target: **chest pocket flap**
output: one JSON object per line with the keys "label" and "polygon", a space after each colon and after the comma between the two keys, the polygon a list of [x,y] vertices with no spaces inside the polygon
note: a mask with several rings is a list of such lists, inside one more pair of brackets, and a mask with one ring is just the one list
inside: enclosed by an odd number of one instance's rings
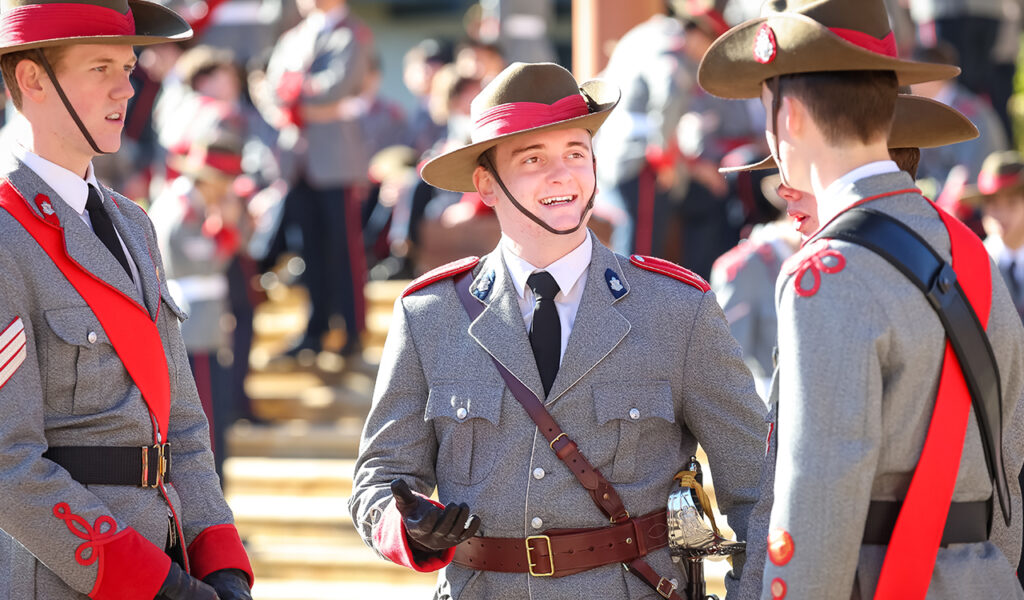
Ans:
{"label": "chest pocket flap", "polygon": [[[648,460],[649,443],[641,448],[641,440],[664,439],[680,435],[676,424],[671,385],[668,381],[640,384],[619,382],[594,385],[593,392],[598,429],[602,442],[593,445],[596,464],[612,483],[629,483],[642,476],[639,465],[645,462],[649,464],[657,461]],[[611,461],[611,469],[606,465]]]}
{"label": "chest pocket flap", "polygon": [[439,481],[464,485],[473,485],[482,481],[493,469],[499,454],[499,426],[504,385],[500,383],[462,382],[441,383],[430,388],[425,411],[425,419],[433,424],[438,443],[436,470]]}

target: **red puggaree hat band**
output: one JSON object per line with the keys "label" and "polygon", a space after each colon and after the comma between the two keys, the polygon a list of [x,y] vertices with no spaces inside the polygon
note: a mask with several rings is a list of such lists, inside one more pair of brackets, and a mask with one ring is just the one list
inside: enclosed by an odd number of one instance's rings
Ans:
{"label": "red puggaree hat band", "polygon": [[574,94],[549,105],[535,102],[515,102],[498,105],[481,113],[474,122],[471,137],[474,143],[555,123],[589,114],[588,106],[581,94]]}
{"label": "red puggaree hat band", "polygon": [[133,36],[136,32],[134,18],[130,7],[125,15],[112,8],[90,4],[52,3],[18,6],[4,13],[0,28],[0,38],[11,44],[28,44],[61,38],[116,36]]}

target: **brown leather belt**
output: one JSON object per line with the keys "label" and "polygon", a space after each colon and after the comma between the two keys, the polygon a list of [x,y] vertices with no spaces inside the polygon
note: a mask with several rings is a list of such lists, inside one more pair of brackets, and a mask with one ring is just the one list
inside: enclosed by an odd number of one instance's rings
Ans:
{"label": "brown leather belt", "polygon": [[653,551],[668,546],[666,515],[664,509],[611,526],[591,529],[550,530],[538,535],[525,538],[499,538],[473,537],[457,546],[453,562],[461,566],[478,570],[517,573],[529,573],[534,576],[563,577],[613,563],[628,563]]}

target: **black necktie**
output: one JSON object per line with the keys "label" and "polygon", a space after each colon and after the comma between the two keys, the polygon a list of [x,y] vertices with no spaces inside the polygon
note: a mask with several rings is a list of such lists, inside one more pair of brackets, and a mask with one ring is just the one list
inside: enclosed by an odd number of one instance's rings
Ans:
{"label": "black necktie", "polygon": [[88,185],[89,192],[86,205],[92,225],[93,231],[123,267],[130,279],[135,280],[132,276],[130,267],[110,217],[104,209],[100,195],[93,186]]}
{"label": "black necktie", "polygon": [[532,324],[529,333],[529,337],[544,389],[545,396],[549,393],[558,370],[560,361],[561,331],[560,321],[554,301],[555,296],[560,288],[550,273],[542,271],[533,274],[527,279],[527,283],[535,295],[535,300]]}

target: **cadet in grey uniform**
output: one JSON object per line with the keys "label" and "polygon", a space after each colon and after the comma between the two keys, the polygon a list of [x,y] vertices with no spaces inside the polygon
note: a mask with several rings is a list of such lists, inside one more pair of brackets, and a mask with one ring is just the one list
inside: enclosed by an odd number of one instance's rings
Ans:
{"label": "cadet in grey uniform", "polygon": [[[749,540],[750,560],[736,562],[725,583],[737,598],[757,597],[764,554],[767,471],[763,471],[767,428],[765,410],[722,313],[704,280],[671,263],[649,257],[616,255],[599,243],[584,226],[591,211],[595,179],[590,137],[619,99],[616,88],[598,80],[579,84],[558,65],[513,63],[473,100],[474,143],[432,160],[421,173],[428,183],[458,192],[478,189],[484,202],[495,208],[505,236],[497,248],[483,259],[464,259],[423,276],[397,302],[357,463],[350,511],[364,540],[385,558],[421,571],[440,571],[435,598],[506,600],[528,598],[678,598],[685,581],[667,553],[663,513],[674,474],[685,466],[699,441],[708,455],[719,505],[739,538]],[[561,435],[549,442],[504,382],[527,387],[619,494],[630,519],[610,521],[557,454],[573,448]],[[654,576],[644,579],[621,568],[641,556]],[[472,320],[460,302],[452,277],[465,287],[465,301],[483,312]],[[593,552],[594,536],[608,536],[594,561],[581,566]],[[578,528],[582,541],[576,544],[556,532]],[[424,499],[436,488],[442,507]],[[503,380],[498,364],[513,378]]]}
{"label": "cadet in grey uniform", "polygon": [[[944,360],[945,331],[936,313],[916,285],[879,254],[846,240],[813,239],[784,266],[777,288],[780,366],[771,392],[778,411],[778,455],[768,553],[762,591],[763,598],[947,598],[983,595],[1004,598],[1024,597],[1013,571],[1021,549],[1020,492],[1016,479],[1006,481],[1005,474],[1019,472],[1024,454],[1024,333],[994,264],[974,280],[958,267],[964,288],[992,301],[990,311],[979,313],[997,362],[1002,395],[996,452],[1006,466],[995,480],[1008,499],[1005,509],[996,500],[978,426],[965,388],[951,396],[939,379],[960,372],[956,358]],[[977,258],[980,245],[963,226],[922,197],[909,176],[887,159],[886,140],[899,85],[950,77],[949,66],[898,60],[882,3],[841,0],[795,1],[767,5],[763,16],[735,27],[711,47],[701,64],[699,80],[709,92],[728,98],[761,97],[768,110],[768,139],[786,184],[815,195],[818,219],[825,225],[856,205],[888,215],[917,233],[944,260],[965,249]],[[959,421],[925,440],[933,414],[953,396]],[[928,447],[951,452],[949,460],[935,460]],[[923,471],[936,485],[914,486]],[[901,522],[916,524],[909,538]],[[948,433],[961,426],[962,440]],[[909,557],[914,564],[890,567]],[[888,552],[902,542],[902,552]],[[948,485],[943,497],[938,482]]]}
{"label": "cadet in grey uniform", "polygon": [[118,149],[126,105],[133,92],[128,78],[136,60],[132,45],[188,39],[190,27],[169,9],[141,0],[70,3],[6,3],[0,11],[0,61],[6,86],[30,133],[5,148],[0,163],[0,483],[0,598],[13,600],[148,599],[250,599],[252,572],[214,470],[208,431],[178,329],[185,315],[170,298],[152,223],[135,203],[97,184],[91,158]]}

